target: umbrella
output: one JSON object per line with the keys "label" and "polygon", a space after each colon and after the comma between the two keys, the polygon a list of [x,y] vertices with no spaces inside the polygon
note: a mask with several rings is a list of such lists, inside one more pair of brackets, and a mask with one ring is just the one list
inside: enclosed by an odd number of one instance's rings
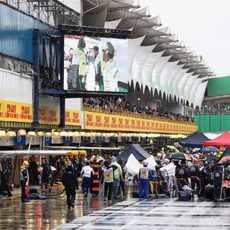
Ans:
{"label": "umbrella", "polygon": [[186,160],[191,160],[190,156],[184,153],[180,152],[175,152],[177,153],[173,153],[171,159]]}
{"label": "umbrella", "polygon": [[171,145],[167,145],[166,147],[171,150],[174,150],[175,152],[179,152],[179,151],[176,147]]}
{"label": "umbrella", "polygon": [[213,155],[211,155],[207,157],[205,161],[208,163],[212,162],[210,161],[215,161],[215,163],[218,159],[219,158]]}
{"label": "umbrella", "polygon": [[230,156],[225,156],[219,160],[218,163],[218,164],[222,164],[226,162],[229,162],[230,165]]}
{"label": "umbrella", "polygon": [[206,146],[208,147],[205,147],[199,150],[202,152],[219,152],[219,149],[215,147],[211,146]]}

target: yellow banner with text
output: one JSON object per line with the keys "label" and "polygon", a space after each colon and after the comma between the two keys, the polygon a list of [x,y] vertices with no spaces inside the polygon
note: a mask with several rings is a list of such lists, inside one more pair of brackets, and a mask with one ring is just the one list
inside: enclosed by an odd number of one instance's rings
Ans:
{"label": "yellow banner with text", "polygon": [[185,123],[173,121],[165,121],[150,119],[144,119],[126,116],[106,114],[93,112],[85,112],[85,129],[97,130],[120,131],[125,131],[146,132],[169,133],[175,133],[186,134],[194,132],[197,130],[197,126],[193,123],[189,124],[190,123]]}
{"label": "yellow banner with text", "polygon": [[31,104],[15,102],[10,101],[6,101],[0,100],[0,121],[22,122],[26,122],[31,123],[32,121],[32,106]]}
{"label": "yellow banner with text", "polygon": [[[22,122],[31,123],[32,121],[32,105],[28,103],[23,103],[11,101],[8,101],[0,100],[0,121],[18,122]],[[46,106],[39,106],[39,123],[41,124],[54,125],[58,125],[59,121],[59,115],[58,108]],[[66,125],[79,126],[80,126],[81,122],[80,121],[80,111],[74,110],[68,110],[68,108],[65,112],[66,120]]]}
{"label": "yellow banner with text", "polygon": [[80,111],[73,110],[69,109],[68,108],[65,112],[65,124],[68,125],[75,126],[79,126],[81,125],[80,118]]}

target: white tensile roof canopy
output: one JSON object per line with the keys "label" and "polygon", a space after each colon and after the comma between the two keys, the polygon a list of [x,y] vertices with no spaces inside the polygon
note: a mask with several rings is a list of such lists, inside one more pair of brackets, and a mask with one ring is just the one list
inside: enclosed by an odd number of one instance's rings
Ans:
{"label": "white tensile roof canopy", "polygon": [[[148,7],[142,8],[134,3],[136,2],[132,0],[82,0],[83,8],[83,23],[87,21],[87,25],[103,27],[113,29],[126,29],[131,31],[131,35],[128,40],[129,50],[128,56],[129,66],[129,82],[133,84],[135,89],[136,84],[141,85],[143,90],[148,88],[149,92],[157,92],[161,95],[165,94],[167,98],[175,98],[180,102],[195,106],[201,107],[207,84],[207,79],[214,75],[207,65],[202,61],[200,56],[196,56],[193,52],[183,45],[183,43],[178,41],[177,35],[171,34],[168,27],[164,28],[161,27],[161,22],[159,17],[151,17],[148,12]],[[94,20],[90,20],[93,14]]]}

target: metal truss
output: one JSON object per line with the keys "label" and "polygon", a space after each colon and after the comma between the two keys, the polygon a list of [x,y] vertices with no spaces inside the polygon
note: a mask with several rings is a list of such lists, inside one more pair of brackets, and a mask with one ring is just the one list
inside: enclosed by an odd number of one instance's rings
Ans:
{"label": "metal truss", "polygon": [[0,3],[5,3],[5,4],[17,9],[17,10],[21,11],[54,27],[57,27],[58,25],[65,24],[79,25],[81,24],[81,20],[80,13],[79,13],[56,0],[0,0]]}

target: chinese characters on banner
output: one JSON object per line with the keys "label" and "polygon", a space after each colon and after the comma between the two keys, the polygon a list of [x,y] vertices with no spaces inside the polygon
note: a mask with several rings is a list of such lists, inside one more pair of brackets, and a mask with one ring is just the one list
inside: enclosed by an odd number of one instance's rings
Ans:
{"label": "chinese characters on banner", "polygon": [[[85,112],[84,116],[84,120],[85,129],[94,130],[122,131],[147,132],[172,133],[176,133],[187,134],[197,131],[197,126],[193,123],[185,123],[174,121],[158,120],[157,118],[153,119],[143,119],[134,117],[117,115],[107,114],[92,112]],[[32,105],[25,103],[13,102],[0,100],[0,121],[23,122],[32,123]],[[39,106],[39,120],[40,124],[54,125],[58,125],[59,121],[59,112],[58,108],[54,107],[44,106]],[[80,111],[68,109],[65,112],[66,125],[75,126],[80,126],[81,122]]]}
{"label": "chinese characters on banner", "polygon": [[80,111],[72,110],[68,110],[68,108],[65,112],[65,124],[68,125],[76,126],[80,126],[81,122],[80,124]]}
{"label": "chinese characters on banner", "polygon": [[32,121],[32,106],[31,104],[15,102],[7,101],[0,101],[0,120],[2,121],[21,122],[26,122],[31,123]]}
{"label": "chinese characters on banner", "polygon": [[197,130],[197,127],[193,124],[169,121],[165,121],[149,119],[143,119],[132,117],[115,115],[99,113],[89,112],[85,112],[85,129],[99,130],[118,131],[133,131],[146,132],[150,132],[175,133],[191,133]]}
{"label": "chinese characters on banner", "polygon": [[[0,121],[21,122],[31,123],[32,121],[32,106],[31,104],[15,102],[13,101],[6,101],[0,100]],[[39,109],[39,120],[40,124],[54,125],[58,125],[59,121],[59,115],[58,108],[46,106],[40,106]],[[65,111],[66,121],[66,125],[79,126],[80,126],[80,111],[74,110],[67,110]]]}

